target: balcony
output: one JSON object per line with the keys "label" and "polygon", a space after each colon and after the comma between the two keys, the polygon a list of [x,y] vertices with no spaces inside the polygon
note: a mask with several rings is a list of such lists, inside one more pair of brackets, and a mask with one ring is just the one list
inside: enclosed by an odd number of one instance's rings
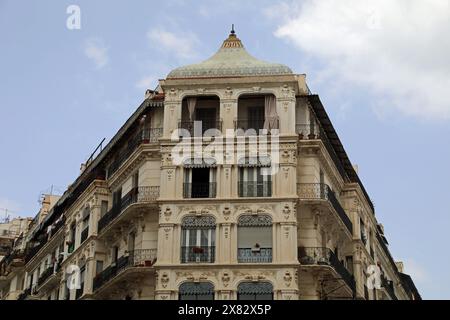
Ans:
{"label": "balcony", "polygon": [[157,200],[159,196],[159,186],[143,186],[134,188],[124,196],[121,200],[121,202],[113,206],[98,222],[98,234],[113,221],[117,218],[130,206],[134,204],[139,204],[144,203],[153,202]]}
{"label": "balcony", "polygon": [[18,297],[17,300],[24,300],[29,296],[31,295],[31,288],[29,288],[25,289]]}
{"label": "balcony", "polygon": [[[257,135],[258,135],[262,134],[264,129],[265,120],[264,118],[250,119],[244,119],[240,118],[235,120],[234,121],[234,126],[236,131],[238,130],[242,130],[246,136]],[[272,121],[273,125],[274,126],[278,128],[279,126],[279,119],[277,119]],[[264,134],[269,134],[271,130],[266,130],[268,131]]]}
{"label": "balcony", "polygon": [[27,252],[25,259],[25,262],[28,263],[40,250],[47,242],[47,237],[44,238],[44,239],[35,246],[28,249]]}
{"label": "balcony", "polygon": [[130,139],[125,149],[120,152],[115,159],[108,168],[108,176],[111,177],[121,166],[133,153],[141,144],[157,143],[162,134],[163,128],[151,128],[149,129],[145,129],[141,130]]}
{"label": "balcony", "polygon": [[214,182],[205,183],[199,182],[196,182],[192,183],[184,183],[183,186],[183,198],[215,198],[216,196],[216,183]]}
{"label": "balcony", "polygon": [[253,181],[240,181],[238,184],[238,189],[239,197],[271,197],[272,195],[272,182],[270,181],[263,181],[259,182]]}
{"label": "balcony", "polygon": [[136,270],[138,274],[152,267],[156,261],[157,253],[156,249],[136,249],[138,250],[131,251],[126,255],[119,258],[116,263],[113,264],[95,276],[93,283],[93,290],[96,291],[103,287],[107,284],[111,284],[116,279],[125,275],[129,271]]}
{"label": "balcony", "polygon": [[328,202],[332,207],[337,214],[340,220],[351,235],[353,231],[352,223],[350,219],[347,215],[337,199],[334,193],[328,185],[319,183],[299,183],[298,186],[298,194],[301,200],[306,201],[314,201],[316,200]]}
{"label": "balcony", "polygon": [[331,268],[339,276],[338,280],[343,280],[354,295],[356,288],[356,284],[353,276],[338,259],[338,258],[331,249],[322,247],[298,247],[298,257],[299,261],[302,266],[325,267]]}
{"label": "balcony", "polygon": [[215,246],[189,246],[185,247],[181,247],[181,263],[214,263],[215,259]]}
{"label": "balcony", "polygon": [[238,262],[241,263],[271,263],[272,261],[272,248],[238,248]]}
{"label": "balcony", "polygon": [[49,266],[40,276],[37,281],[37,287],[40,287],[50,276],[54,274],[54,266],[52,265],[53,266]]}
{"label": "balcony", "polygon": [[[215,129],[222,133],[222,119],[201,119],[203,120],[192,121],[188,120],[178,121],[178,129],[183,129],[189,132],[190,137],[198,137],[203,135],[207,130],[211,129]],[[213,134],[214,137],[217,134]],[[181,131],[180,134],[181,137]]]}
{"label": "balcony", "polygon": [[392,300],[398,300],[396,295],[395,294],[394,286],[393,281],[388,280],[384,275],[381,275],[381,284],[391,299]]}

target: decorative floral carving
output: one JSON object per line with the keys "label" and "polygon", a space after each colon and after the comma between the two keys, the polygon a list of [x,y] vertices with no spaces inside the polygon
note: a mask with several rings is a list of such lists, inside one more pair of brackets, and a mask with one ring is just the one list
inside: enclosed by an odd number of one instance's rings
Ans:
{"label": "decorative floral carving", "polygon": [[168,274],[167,273],[163,273],[163,275],[161,277],[161,284],[163,288],[166,288],[170,279],[169,278]]}
{"label": "decorative floral carving", "polygon": [[223,215],[225,220],[228,221],[230,217],[231,213],[231,211],[229,207],[227,205],[223,210]]}
{"label": "decorative floral carving", "polygon": [[288,271],[286,271],[283,278],[285,282],[285,285],[288,287],[290,287],[292,279],[292,276],[290,272]]}
{"label": "decorative floral carving", "polygon": [[227,87],[224,93],[224,97],[227,99],[230,99],[233,93],[233,92],[230,87]]}
{"label": "decorative floral carving", "polygon": [[289,167],[283,167],[282,169],[286,179],[288,178],[290,169]]}
{"label": "decorative floral carving", "polygon": [[173,171],[174,170],[171,169],[167,170],[167,177],[168,181],[171,181],[172,179]]}
{"label": "decorative floral carving", "polygon": [[272,220],[271,216],[267,215],[243,215],[239,217],[238,222],[239,226],[262,227],[260,226],[271,226],[272,224]]}
{"label": "decorative floral carving", "polygon": [[291,212],[290,206],[287,204],[285,204],[282,211],[286,220],[290,218],[289,217]]}
{"label": "decorative floral carving", "polygon": [[166,210],[165,208],[164,214],[166,221],[169,221],[170,217],[172,213],[172,211],[170,207],[166,207]]}
{"label": "decorative floral carving", "polygon": [[164,228],[165,234],[165,239],[168,240],[169,238],[169,234],[171,230],[171,228]]}
{"label": "decorative floral carving", "polygon": [[231,278],[228,272],[224,272],[222,276],[222,280],[224,287],[227,287]]}
{"label": "decorative floral carving", "polygon": [[227,226],[225,226],[224,231],[224,236],[227,240],[228,239],[229,233],[229,227]]}

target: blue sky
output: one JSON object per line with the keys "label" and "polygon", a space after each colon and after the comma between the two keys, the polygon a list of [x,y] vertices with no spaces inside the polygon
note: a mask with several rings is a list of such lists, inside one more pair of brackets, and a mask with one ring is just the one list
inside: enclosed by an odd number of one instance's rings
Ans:
{"label": "blue sky", "polygon": [[[260,59],[287,64],[297,73],[306,73],[311,91],[319,94],[353,163],[358,164],[360,175],[376,206],[376,216],[384,225],[394,258],[405,262],[406,272],[411,273],[424,299],[450,299],[450,275],[446,271],[450,261],[449,169],[450,157],[449,139],[450,135],[450,66],[448,60],[450,53],[450,13],[448,0],[380,1],[246,1],[157,1],[112,2],[108,1],[0,1],[0,208],[8,208],[15,215],[33,215],[38,211],[38,195],[52,186],[62,191],[76,178],[80,167],[103,137],[109,140],[142,101],[146,88],[152,88],[174,67],[202,60],[213,54],[228,34],[232,22],[248,51]],[[81,30],[66,29],[66,7],[75,3],[81,8]]]}

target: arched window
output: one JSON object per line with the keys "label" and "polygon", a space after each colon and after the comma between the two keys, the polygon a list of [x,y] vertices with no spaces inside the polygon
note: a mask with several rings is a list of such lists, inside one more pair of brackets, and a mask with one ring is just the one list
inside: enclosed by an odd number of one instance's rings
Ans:
{"label": "arched window", "polygon": [[268,282],[241,282],[238,287],[238,300],[273,300],[273,285]]}
{"label": "arched window", "polygon": [[193,282],[186,282],[181,284],[179,288],[179,300],[214,300],[214,287],[212,283],[206,282],[195,283]]}
{"label": "arched window", "polygon": [[268,215],[241,215],[238,220],[238,262],[243,263],[268,263],[272,262],[272,218]]}
{"label": "arched window", "polygon": [[181,257],[181,263],[190,263],[194,262],[213,263],[215,260],[215,236],[216,222],[214,217],[210,216],[203,216],[199,217],[195,216],[188,216],[183,219],[182,224]]}

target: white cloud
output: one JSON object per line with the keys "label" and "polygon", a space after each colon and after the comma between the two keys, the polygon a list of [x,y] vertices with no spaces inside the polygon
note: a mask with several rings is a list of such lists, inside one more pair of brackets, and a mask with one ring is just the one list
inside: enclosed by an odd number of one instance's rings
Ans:
{"label": "white cloud", "polygon": [[191,32],[182,32],[176,33],[165,30],[161,28],[155,28],[148,31],[147,36],[152,46],[163,50],[179,58],[186,59],[190,59],[196,57],[197,53],[196,49],[200,42],[195,34]]}
{"label": "white cloud", "polygon": [[139,89],[152,89],[156,87],[158,83],[157,80],[157,78],[153,76],[144,76],[136,83],[136,87]]}
{"label": "white cloud", "polygon": [[441,119],[450,120],[450,37],[450,17],[449,0],[381,0],[377,1],[363,0],[303,0],[283,3],[269,8],[264,11],[269,18],[284,17],[281,24],[275,32],[276,36],[285,39],[310,56],[318,59],[319,63],[323,68],[317,77],[329,84],[348,90],[349,86],[361,86],[370,90],[379,99],[376,103],[378,115],[399,111],[403,114],[425,119]]}
{"label": "white cloud", "polygon": [[86,41],[84,49],[84,52],[87,58],[88,58],[94,62],[96,69],[100,69],[107,65],[109,61],[108,52],[108,48],[104,45],[102,39],[92,38]]}
{"label": "white cloud", "polygon": [[429,275],[423,267],[414,260],[412,259],[405,259],[403,260],[404,266],[404,272],[412,277],[413,281],[419,284],[424,284],[429,281],[430,278]]}

